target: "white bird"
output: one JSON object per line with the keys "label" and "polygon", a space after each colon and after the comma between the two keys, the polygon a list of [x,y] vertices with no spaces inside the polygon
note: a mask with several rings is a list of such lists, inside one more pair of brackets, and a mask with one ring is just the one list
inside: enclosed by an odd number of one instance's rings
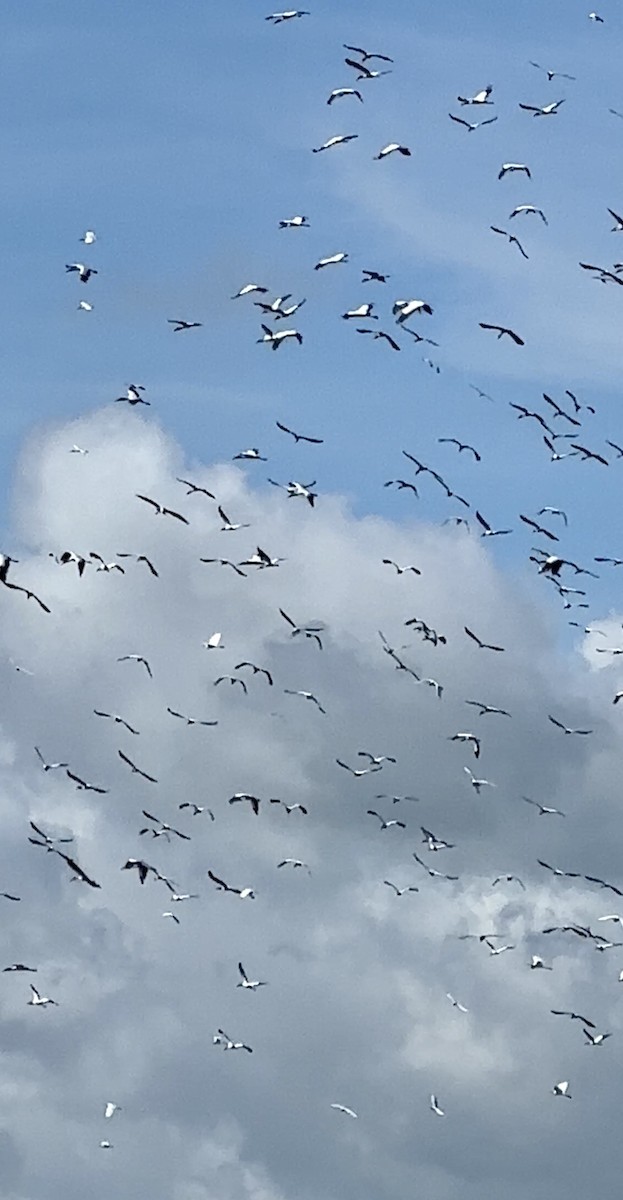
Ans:
{"label": "white bird", "polygon": [[600,16],[600,15],[593,11],[588,14],[588,19],[596,23],[605,23],[604,18]]}
{"label": "white bird", "polygon": [[547,76],[550,83],[557,77],[575,81],[576,78],[568,74],[552,70],[544,67],[530,59],[530,65],[544,72]]}
{"label": "white bird", "polygon": [[151,667],[147,659],[141,655],[137,654],[128,654],[117,658],[117,662],[124,661],[134,661],[143,665],[145,668],[150,678],[153,678]]}
{"label": "white bird", "polygon": [[593,1034],[587,1029],[582,1029],[587,1039],[586,1045],[599,1046],[608,1038],[613,1035],[610,1033],[597,1033]]}
{"label": "white bird", "polygon": [[91,230],[86,230],[82,237],[79,240],[86,245],[91,245],[97,240],[95,231]]}
{"label": "white bird", "polygon": [[182,924],[181,923],[178,917],[173,913],[168,911],[162,913],[162,917],[166,919],[171,919],[178,925]]}
{"label": "white bird", "polygon": [[335,146],[345,145],[349,142],[352,142],[359,137],[359,133],[339,133],[336,137],[330,138],[320,146],[313,146],[312,150],[312,154],[321,154],[321,150],[330,150]]}
{"label": "white bird", "polygon": [[141,494],[135,494],[137,498],[150,505],[156,515],[168,515],[189,526],[188,519],[176,511],[171,509],[157,501]]}
{"label": "white bird", "polygon": [[[546,226],[548,222],[543,210],[533,205],[526,204],[522,205],[516,206],[509,216],[509,220],[521,214],[531,214],[540,216],[542,221]],[[541,511],[551,511],[548,508]]]}
{"label": "white bird", "polygon": [[419,888],[415,886],[408,886],[400,888],[392,882],[387,880],[383,880],[384,885],[389,886],[394,892],[397,897],[401,897],[405,894],[412,892],[419,892]]}
{"label": "white bird", "polygon": [[402,156],[411,156],[411,150],[407,147],[398,143],[390,143],[385,145],[374,158],[377,161],[384,159],[393,153],[397,152]]}
{"label": "white bird", "polygon": [[544,961],[540,956],[536,955],[532,955],[531,958],[530,965],[529,963],[531,969],[540,969],[552,971],[553,967],[546,965]]}
{"label": "white bird", "polygon": [[555,115],[560,107],[565,101],[562,99],[555,102],[551,102],[542,107],[529,105],[523,103],[519,103],[519,107],[524,110],[532,112],[535,117],[546,115]]}
{"label": "white bird", "polygon": [[455,999],[453,995],[449,993],[446,993],[447,998],[449,999],[453,1007],[457,1008],[461,1012],[466,1014],[469,1010],[465,1006]]}
{"label": "white bird", "polygon": [[515,172],[524,172],[530,180],[531,178],[531,173],[527,165],[515,163],[503,163],[497,178],[500,180],[507,174]]}
{"label": "white bird", "polygon": [[93,311],[94,306],[88,302],[84,300],[80,300],[77,306],[78,310],[90,312]]}
{"label": "white bird", "polygon": [[620,924],[623,927],[623,917],[617,914],[610,914],[602,916],[597,919],[602,922],[607,921]]}
{"label": "white bird", "polygon": [[539,815],[558,815],[565,817],[565,813],[555,808],[542,805],[541,803],[524,796],[521,798],[527,803],[539,809]]}
{"label": "white bird", "polygon": [[107,562],[96,552],[90,552],[90,558],[100,564],[96,568],[96,572],[103,572],[110,573],[115,570],[121,573],[125,573],[124,569],[120,564],[115,561]]}
{"label": "white bird", "polygon": [[358,138],[358,134],[352,134],[350,135],[337,135],[330,138],[318,147],[312,148],[312,153],[318,153],[342,144],[346,144]]}
{"label": "white bird", "polygon": [[274,486],[280,487],[287,492],[289,498],[293,498],[297,497],[306,499],[312,508],[318,494],[310,490],[315,484],[315,480],[306,485],[301,484],[297,481],[291,481],[286,485],[279,484],[277,481],[270,479],[268,481]]}
{"label": "white bird", "polygon": [[396,324],[402,325],[408,318],[416,313],[423,312],[431,316],[434,310],[428,303],[423,300],[417,299],[409,300],[396,300],[391,311],[397,318]]}
{"label": "white bird", "polygon": [[491,95],[493,89],[492,85],[489,85],[475,94],[471,97],[466,98],[458,95],[457,100],[463,105],[473,105],[494,104],[489,98]]}
{"label": "white bird", "polygon": [[351,1117],[356,1119],[358,1116],[358,1114],[348,1107],[338,1103],[333,1103],[329,1106],[333,1109],[343,1113]]}
{"label": "white bird", "polygon": [[306,700],[310,701],[316,705],[321,713],[326,715],[326,711],[321,705],[317,698],[309,691],[301,690],[284,689],[284,693],[286,694],[299,696]]}
{"label": "white bird", "polygon": [[259,461],[265,462],[269,460],[261,455],[258,448],[250,448],[241,451],[234,456],[233,457],[232,461],[240,460]]}
{"label": "white bird", "polygon": [[421,571],[413,565],[407,565],[401,566],[394,561],[386,558],[382,560],[384,565],[390,565],[395,568],[397,575],[401,575],[407,572],[411,572],[417,575],[421,575]]}
{"label": "white bird", "polygon": [[99,710],[93,710],[94,714],[104,718],[111,719],[115,723],[121,725],[134,735],[139,735],[139,731],[134,728],[123,718],[119,715],[114,713],[109,713]]}
{"label": "white bird", "polygon": [[253,991],[262,986],[267,986],[266,981],[260,981],[249,979],[241,962],[238,962],[238,970],[242,980],[235,986]]}
{"label": "white bird", "polygon": [[522,880],[518,877],[514,875],[504,875],[506,876],[496,877],[492,883],[492,887],[494,887],[501,882],[508,882],[506,883],[514,882],[518,883],[522,890],[525,891],[526,889],[524,884]]}
{"label": "white bird", "polygon": [[295,339],[301,346],[303,342],[303,338],[299,331],[292,329],[274,331],[262,323],[261,327],[263,331],[263,336],[256,342],[270,344],[273,350],[277,350],[283,342],[289,339]]}
{"label": "white bird", "polygon": [[374,815],[380,822],[380,826],[381,830],[385,830],[395,826],[406,830],[406,824],[402,821],[393,819],[388,821],[375,811],[373,810],[367,810],[367,815]]}
{"label": "white bird", "polygon": [[374,755],[366,751],[358,751],[358,756],[367,758],[372,766],[380,766],[385,762],[396,764],[397,761],[395,757],[384,755]]}
{"label": "white bird", "polygon": [[430,1099],[430,1107],[433,1112],[437,1115],[441,1117],[446,1116],[445,1111],[440,1108],[437,1098],[435,1094],[431,1094]]}
{"label": "white bird", "polygon": [[378,319],[378,316],[373,313],[374,303],[363,303],[355,309],[349,310],[342,314],[342,318],[346,320],[353,319]]}
{"label": "white bird", "polygon": [[568,1098],[572,1098],[568,1090],[569,1085],[569,1081],[562,1081],[554,1085],[552,1092],[555,1096],[562,1096]]}
{"label": "white bird", "polygon": [[373,765],[369,767],[356,769],[351,767],[347,764],[340,760],[336,759],[336,764],[348,771],[356,778],[362,777],[370,773],[374,773],[382,769],[380,765]]}
{"label": "white bird", "polygon": [[275,24],[282,23],[293,19],[300,18],[305,15],[311,15],[307,10],[288,10],[282,12],[270,14],[264,19]]}
{"label": "white bird", "polygon": [[283,219],[279,221],[279,228],[309,228],[310,226],[307,216],[295,215],[294,217],[287,219]]}
{"label": "white bird", "polygon": [[39,991],[31,984],[30,987],[32,994],[31,998],[27,1003],[32,1006],[38,1006],[57,1005],[56,1001],[50,998],[41,995]]}
{"label": "white bird", "polygon": [[308,875],[311,875],[311,871],[307,863],[299,859],[288,857],[279,862],[277,865],[277,869],[281,869],[285,866],[292,866],[293,869],[303,869],[307,870]]}
{"label": "white bird", "polygon": [[498,116],[477,122],[470,122],[462,118],[449,113],[448,115],[451,120],[467,128],[468,132],[472,132],[483,126],[485,126],[497,122]]}
{"label": "white bird", "polygon": [[480,753],[480,740],[475,734],[468,732],[459,732],[448,739],[472,745],[475,757],[479,759]]}
{"label": "white bird", "polygon": [[105,1106],[104,1115],[105,1119],[111,1119],[117,1111],[121,1111],[121,1106],[120,1106],[113,1102],[107,1102]]}
{"label": "white bird", "polygon": [[139,404],[143,404],[149,406],[149,401],[146,401],[140,394],[145,391],[144,386],[131,384],[127,388],[126,394],[117,398],[115,402],[126,402],[133,406]]}
{"label": "white bird", "polygon": [[226,648],[222,644],[222,633],[219,631],[211,635],[206,641],[202,643],[203,647],[209,650],[218,649],[222,649]]}
{"label": "white bird", "polygon": [[223,1030],[219,1028],[213,1038],[213,1045],[222,1045],[224,1050],[233,1050],[242,1049],[252,1053],[252,1048],[248,1045],[242,1042],[234,1042]]}
{"label": "white bird", "polygon": [[340,264],[348,261],[348,253],[340,252],[330,256],[320,259],[315,265],[314,270],[326,268],[327,266]]}
{"label": "white bird", "polygon": [[69,763],[63,762],[58,762],[50,763],[46,762],[37,746],[33,747],[42,765],[44,772],[60,769],[66,769],[69,765]]}
{"label": "white bird", "polygon": [[485,943],[489,949],[490,956],[495,956],[500,955],[507,951],[515,949],[515,945],[506,944],[499,947],[495,946],[485,938]]}
{"label": "white bird", "polygon": [[326,103],[330,106],[336,99],[348,96],[355,96],[359,101],[363,103],[363,98],[361,94],[357,89],[349,87],[343,87],[339,88],[333,89]]}
{"label": "white bird", "polygon": [[75,444],[71,448],[69,452],[75,454],[85,455],[89,453],[89,450],[81,447]]}
{"label": "white bird", "polygon": [[91,275],[98,274],[97,270],[89,267],[81,263],[72,263],[70,264],[66,264],[66,273],[77,273],[81,282],[87,283]]}
{"label": "white bird", "polygon": [[495,787],[498,786],[494,783],[485,779],[479,779],[475,777],[468,766],[464,766],[464,772],[468,775],[472,786],[479,795],[482,786],[488,786]]}
{"label": "white bird", "polygon": [[503,715],[508,716],[512,715],[508,711],[486,703],[473,700],[468,700],[464,702],[468,705],[476,707],[480,710],[478,714],[479,716],[488,715]]}
{"label": "white bird", "polygon": [[255,293],[265,294],[269,290],[265,287],[254,283],[249,283],[242,286],[239,290],[231,299],[234,299]]}
{"label": "white bird", "polygon": [[99,1143],[99,1147],[103,1149],[112,1149],[113,1145],[110,1141],[106,1140],[101,1140]]}

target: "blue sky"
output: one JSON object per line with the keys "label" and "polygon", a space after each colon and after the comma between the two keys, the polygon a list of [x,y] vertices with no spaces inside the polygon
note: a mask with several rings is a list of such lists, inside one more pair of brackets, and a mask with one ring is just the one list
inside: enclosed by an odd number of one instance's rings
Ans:
{"label": "blue sky", "polygon": [[[59,1010],[27,1008],[28,980],[0,973],[0,1168],[8,1200],[99,1200],[128,1189],[141,1200],[327,1200],[401,1200],[413,1183],[430,1200],[584,1199],[597,1179],[602,1200],[619,1200],[621,1169],[616,1157],[623,1037],[618,956],[542,929],[566,921],[596,924],[620,902],[581,875],[620,881],[620,660],[596,651],[621,644],[620,571],[605,565],[594,580],[565,571],[563,582],[586,589],[588,609],[567,610],[527,556],[545,541],[518,520],[554,505],[570,518],[543,517],[562,555],[591,568],[594,555],[623,556],[619,515],[623,464],[605,442],[623,443],[620,409],[621,321],[618,287],[595,282],[578,264],[623,261],[623,234],[614,234],[608,207],[623,213],[623,113],[623,18],[614,0],[604,0],[596,26],[579,0],[362,3],[309,0],[312,15],[279,27],[265,21],[269,3],[8,3],[0,37],[3,302],[2,549],[20,560],[11,571],[50,603],[49,616],[2,588],[0,683],[7,701],[0,727],[0,888],[22,893],[3,925],[0,964],[32,960]],[[537,423],[518,419],[512,403],[547,414],[543,391],[570,409],[566,388],[585,406],[579,440],[610,462],[550,461]],[[230,299],[248,281],[306,302],[292,321],[305,340],[273,352],[263,344],[255,298]],[[28,819],[75,838],[76,856],[103,885],[95,894],[73,882],[60,861],[27,845]],[[354,83],[342,42],[393,56],[393,74],[360,85],[363,98],[325,103],[332,88]],[[170,893],[119,871],[128,856],[143,854],[199,900],[179,906],[181,928],[161,918]],[[159,578],[125,558],[125,575],[53,562],[65,548],[105,557],[143,551],[158,565]],[[456,884],[427,878],[412,860],[424,823],[455,846],[430,860],[459,874]],[[414,475],[403,448],[440,472],[471,510],[447,499],[430,475],[418,476],[420,499],[382,485]],[[582,1031],[550,1016],[550,1007],[585,1009],[613,1038],[601,1049],[580,1049]],[[359,334],[340,314],[369,299],[402,352]],[[417,345],[394,325],[393,302],[422,297],[435,311],[410,323],[439,346]],[[200,558],[250,555],[258,542],[284,564],[245,577]],[[60,772],[41,772],[32,746],[110,788],[104,797],[76,791]],[[142,837],[143,806],[193,835],[190,843]],[[177,477],[197,479],[246,530],[226,534],[207,497],[186,497]],[[398,759],[370,779],[351,779],[334,760],[361,765],[363,748]],[[326,625],[323,650],[290,632],[279,610]],[[318,482],[315,509],[270,487],[266,478]],[[500,929],[516,949],[498,958],[459,934]],[[256,905],[213,891],[206,868],[257,890]],[[254,1056],[225,1054],[210,1041],[219,1025],[253,1042]],[[186,514],[189,526],[152,514],[133,493],[152,495]],[[236,990],[238,958],[270,985],[254,997]],[[126,773],[116,753],[121,745],[158,778],[158,789]],[[247,674],[247,693],[226,680],[247,659],[271,670],[275,683]],[[448,638],[436,648],[404,625],[417,613]],[[478,321],[506,323],[526,339],[522,349],[482,331]],[[112,403],[130,382],[145,385],[149,409]],[[378,630],[403,651],[422,685],[383,654]],[[556,117],[535,119],[517,105],[566,99]],[[495,104],[482,112],[456,103],[490,83]],[[448,739],[474,727],[482,739],[482,758]],[[500,117],[468,135],[447,114]],[[311,148],[337,134],[358,133],[352,144],[314,156]],[[275,428],[276,419],[325,443],[297,446]],[[227,799],[243,788],[262,796],[260,816]],[[533,177],[496,178],[503,161],[528,163]],[[474,510],[513,536],[482,540]],[[505,707],[513,718],[476,715],[470,697]],[[465,624],[507,652],[480,652],[464,635]],[[141,731],[135,738],[92,710],[120,713]],[[64,265],[77,259],[98,270],[86,287]],[[545,874],[537,858],[581,873],[573,882]],[[412,157],[372,158],[392,140],[409,145]],[[268,463],[231,464],[236,452],[255,445]],[[563,809],[566,819],[541,817],[523,796]],[[448,436],[476,446],[482,462],[437,441]],[[350,262],[317,273],[317,259],[344,250]],[[215,820],[178,810],[185,797],[214,810]],[[138,651],[149,657],[154,678],[119,657]],[[592,736],[566,736],[547,721],[551,713]],[[572,1079],[573,1105],[550,1095],[561,1078]],[[422,575],[396,575],[382,558],[416,564]],[[578,77],[550,83],[528,60]],[[547,227],[536,216],[508,217],[523,202],[543,208]],[[267,804],[271,796],[305,804],[309,816]],[[170,707],[220,726],[183,727]],[[407,825],[380,832],[370,807]],[[525,892],[491,882],[510,871],[525,880]],[[310,229],[279,230],[280,219],[307,215]],[[169,318],[201,321],[201,329],[173,334]],[[276,869],[289,855],[306,861],[312,873]],[[364,267],[390,275],[387,285],[361,283]],[[489,230],[511,228],[530,258]],[[421,889],[394,901],[384,880]],[[109,1126],[100,1114],[108,1098],[123,1106]],[[496,786],[473,792],[465,766]],[[432,1091],[449,1113],[445,1123],[428,1111]],[[330,1112],[334,1101],[355,1107],[358,1122]],[[211,653],[201,643],[219,629],[225,649]],[[470,1008],[465,1020],[445,999],[448,989]],[[328,716],[295,694],[300,688],[320,697]],[[530,954],[542,954],[552,973],[529,970]],[[457,514],[470,520],[470,533],[442,524]],[[569,620],[605,631],[584,636]]]}
{"label": "blue sky", "polygon": [[[2,85],[5,175],[3,232],[6,282],[5,436],[10,460],[32,424],[81,413],[116,396],[130,379],[148,383],[153,412],[191,451],[198,437],[215,456],[236,452],[240,439],[268,448],[275,468],[283,473],[287,451],[271,425],[275,417],[325,437],[320,487],[343,489],[363,510],[402,511],[378,484],[396,474],[402,445],[430,456],[436,436],[457,435],[484,448],[478,475],[436,447],[435,463],[497,514],[499,477],[505,480],[503,524],[534,495],[544,503],[586,489],[589,518],[595,465],[548,464],[537,430],[519,431],[506,401],[539,405],[541,390],[575,389],[599,409],[588,440],[617,439],[618,297],[577,270],[579,258],[608,262],[619,254],[605,206],[616,206],[623,123],[606,111],[619,103],[617,12],[596,28],[578,2],[492,11],[490,4],[392,5],[390,14],[362,11],[361,5],[316,5],[310,18],[274,28],[254,3],[214,12],[191,2],[173,17],[168,5],[81,6],[60,5],[5,9]],[[406,345],[400,358],[358,337],[338,319],[341,312],[371,296],[386,309],[401,294],[426,295],[436,314],[416,326],[441,344],[430,356],[442,369],[439,377],[422,362],[419,347]],[[298,320],[307,340],[300,354],[289,346],[276,357],[255,344],[258,314],[249,301],[228,301],[241,283],[254,279],[308,301]],[[367,84],[364,106],[348,99],[326,108],[330,87],[352,82],[350,69],[340,64],[342,40],[394,50],[395,74]],[[457,92],[472,91],[492,81],[499,123],[469,136],[446,120]],[[527,262],[488,230],[521,202],[538,202],[550,216],[547,230],[533,217],[513,222],[532,258]],[[101,274],[84,290],[62,267],[84,251],[77,239],[87,225],[98,230],[98,244],[85,254]],[[493,342],[475,326],[480,319],[514,321],[528,342],[524,351]],[[516,108],[517,98],[541,104],[560,94],[568,99],[556,118],[536,122]],[[360,141],[323,156],[310,156],[310,146],[337,131],[359,131]],[[371,163],[372,153],[394,136],[412,146],[413,159]],[[167,338],[166,317],[179,314],[205,322],[199,333]],[[342,248],[350,252],[350,265],[315,276],[311,268],[318,257]],[[500,162],[509,158],[530,163],[534,179],[495,179]],[[578,76],[577,83],[549,82],[527,64],[531,57]],[[358,269],[366,263],[392,275],[386,289],[362,288]],[[277,221],[299,210],[310,216],[311,230],[278,231]],[[468,390],[471,380],[497,398],[493,407]],[[83,292],[96,306],[92,315],[75,311]],[[508,474],[508,458],[520,450],[524,466]]]}

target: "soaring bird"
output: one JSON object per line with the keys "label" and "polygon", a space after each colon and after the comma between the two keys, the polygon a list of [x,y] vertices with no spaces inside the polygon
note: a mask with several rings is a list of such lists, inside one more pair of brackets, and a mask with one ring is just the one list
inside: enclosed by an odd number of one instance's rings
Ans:
{"label": "soaring bird", "polygon": [[458,96],[456,100],[463,105],[476,105],[493,104],[493,100],[489,100],[493,90],[492,84],[480,90],[471,97],[466,97]]}
{"label": "soaring bird", "polygon": [[264,20],[277,24],[286,22],[306,15],[310,15],[309,11],[305,10],[288,10],[286,11],[270,14]]}
{"label": "soaring bird", "polygon": [[524,110],[532,112],[534,117],[542,116],[555,115],[560,107],[565,101],[562,99],[555,102],[550,102],[544,106],[534,106],[523,103],[519,103],[519,107]]}
{"label": "soaring bird", "polygon": [[498,120],[497,116],[482,121],[474,122],[470,122],[449,112],[448,116],[452,121],[465,127],[469,132],[473,132],[482,126],[490,125]]}
{"label": "soaring bird", "polygon": [[411,150],[407,147],[399,143],[391,142],[384,146],[374,158],[378,161],[383,159],[394,153],[398,153],[402,156],[406,157],[411,156]]}
{"label": "soaring bird", "polygon": [[524,346],[525,342],[516,332],[509,328],[489,323],[479,322],[480,328],[497,332],[499,341],[506,334],[517,346]]}
{"label": "soaring bird", "polygon": [[174,325],[174,332],[186,331],[189,330],[202,327],[202,323],[198,322],[193,322],[181,319],[168,319],[168,323]]}
{"label": "soaring bird", "polygon": [[531,179],[531,173],[528,166],[524,164],[514,163],[503,163],[498,174],[498,179],[500,180],[510,173],[521,172],[525,173],[528,178]]}
{"label": "soaring bird", "polygon": [[353,96],[363,103],[363,97],[358,89],[348,87],[341,87],[332,90],[326,104],[331,105],[338,99],[348,96]]}
{"label": "soaring bird", "polygon": [[189,524],[188,519],[176,511],[170,509],[156,501],[148,497],[141,494],[137,494],[135,496],[152,507],[156,515],[169,515],[187,525]]}
{"label": "soaring bird", "polygon": [[312,148],[312,153],[318,153],[343,144],[346,144],[358,138],[359,134],[351,134],[347,135],[335,135],[319,146]]}
{"label": "soaring bird", "polygon": [[77,273],[80,281],[84,283],[88,282],[91,276],[98,273],[96,269],[87,266],[81,263],[73,263],[69,264],[66,264],[66,273]]}
{"label": "soaring bird", "polygon": [[238,970],[242,980],[235,986],[245,989],[254,991],[263,986],[267,985],[266,981],[253,980],[248,977],[241,962],[238,962]]}

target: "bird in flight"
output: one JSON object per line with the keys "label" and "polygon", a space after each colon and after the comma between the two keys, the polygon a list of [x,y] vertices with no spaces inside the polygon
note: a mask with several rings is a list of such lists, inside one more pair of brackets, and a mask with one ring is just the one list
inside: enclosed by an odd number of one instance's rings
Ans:
{"label": "bird in flight", "polygon": [[328,150],[340,145],[346,144],[357,139],[359,135],[357,134],[349,134],[347,135],[337,135],[333,136],[319,146],[312,148],[312,153],[317,153]]}
{"label": "bird in flight", "polygon": [[500,646],[489,644],[481,640],[476,634],[471,631],[468,627],[464,626],[464,630],[468,637],[477,644],[480,649],[490,650],[496,652],[504,652],[505,648]]}
{"label": "bird in flight", "polygon": [[323,444],[323,439],[316,438],[309,436],[297,433],[288,427],[276,420],[275,424],[281,431],[292,436],[297,445],[300,441],[318,445]]}
{"label": "bird in flight", "polygon": [[351,1117],[352,1118],[357,1119],[358,1115],[355,1111],[348,1107],[338,1103],[333,1103],[329,1106],[333,1109]]}
{"label": "bird in flight", "polygon": [[555,808],[546,806],[537,801],[535,801],[528,797],[522,796],[522,799],[527,803],[535,807],[539,810],[539,815],[559,815],[563,818],[567,815],[563,812]]}
{"label": "bird in flight", "polygon": [[270,14],[264,20],[277,24],[282,23],[311,14],[306,10],[288,10],[286,11]]}
{"label": "bird in flight", "polygon": [[534,106],[523,103],[519,103],[519,106],[522,110],[531,111],[534,117],[543,116],[556,115],[560,107],[565,101],[562,99],[555,102],[550,102],[543,106]]}
{"label": "bird in flight", "polygon": [[478,105],[493,104],[493,102],[490,98],[493,90],[492,84],[478,91],[471,97],[466,97],[458,96],[457,98],[458,102],[465,106],[468,105]]}
{"label": "bird in flight", "polygon": [[498,120],[497,116],[492,117],[479,122],[470,122],[462,118],[451,113],[447,114],[452,121],[465,127],[469,132],[473,132],[482,126],[490,125]]}
{"label": "bird in flight", "polygon": [[137,494],[135,496],[152,507],[156,515],[169,515],[187,525],[189,524],[188,519],[179,513],[142,494]]}
{"label": "bird in flight", "polygon": [[531,173],[529,168],[526,164],[512,163],[503,163],[498,174],[498,180],[500,180],[508,174],[516,173],[518,172],[525,173],[528,178],[531,179]]}
{"label": "bird in flight", "polygon": [[529,256],[517,237],[513,234],[496,226],[490,226],[491,231],[505,237],[511,245],[516,245],[518,250],[525,259],[529,259]]}
{"label": "bird in flight", "polygon": [[143,665],[145,668],[150,678],[153,678],[153,674],[149,662],[144,656],[137,654],[127,654],[117,658],[117,662],[130,661],[134,661]]}
{"label": "bird in flight", "polygon": [[134,763],[122,750],[118,750],[118,755],[121,759],[124,762],[129,766],[133,774],[137,774],[146,780],[153,783],[157,783],[159,781],[138,767]]}
{"label": "bird in flight", "polygon": [[198,322],[192,322],[181,319],[168,319],[168,323],[174,325],[174,328],[173,332],[179,332],[202,327],[202,323]]}
{"label": "bird in flight", "polygon": [[548,720],[558,728],[562,730],[565,735],[589,735],[594,731],[587,729],[576,729],[568,727],[551,715],[548,715]]}
{"label": "bird in flight", "polygon": [[254,980],[250,979],[245,971],[243,965],[240,961],[238,964],[238,971],[241,977],[241,981],[235,986],[248,990],[254,991],[263,986],[267,986],[266,981]]}
{"label": "bird in flight", "polygon": [[525,341],[514,331],[510,328],[483,322],[479,322],[480,328],[497,332],[499,341],[506,334],[517,346],[525,346]]}

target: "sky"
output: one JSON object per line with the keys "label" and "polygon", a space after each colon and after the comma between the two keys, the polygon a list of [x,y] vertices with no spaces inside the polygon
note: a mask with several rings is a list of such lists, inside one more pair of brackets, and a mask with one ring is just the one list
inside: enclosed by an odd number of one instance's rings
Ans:
{"label": "sky", "polygon": [[[49,612],[17,590],[0,594],[0,804],[2,835],[0,895],[0,1172],[2,1200],[96,1200],[131,1192],[140,1200],[397,1200],[414,1188],[431,1200],[619,1198],[623,949],[547,928],[578,923],[619,944],[621,897],[585,876],[620,887],[620,653],[622,618],[617,566],[593,559],[622,556],[618,517],[623,428],[619,414],[620,296],[578,266],[581,261],[611,269],[622,256],[608,208],[621,213],[620,184],[622,16],[608,0],[595,24],[577,0],[543,5],[311,3],[310,15],[275,26],[255,0],[210,12],[206,5],[37,3],[4,5],[0,79],[2,107],[4,305],[2,551],[13,559],[8,578],[41,598]],[[231,299],[249,281],[306,304],[284,326],[303,335],[274,352],[264,344],[256,296]],[[356,84],[344,42],[392,57],[391,72],[327,107],[332,88]],[[550,428],[607,459],[550,461],[541,426],[509,405],[538,413]],[[61,857],[29,842],[32,821],[62,845],[99,888],[77,881]],[[433,308],[407,325],[438,344],[417,343],[395,323],[394,301],[419,297]],[[561,567],[562,594],[530,558],[538,547],[594,573]],[[550,1011],[575,1010],[612,1037],[591,1047],[579,1023]],[[78,790],[63,768],[44,771],[33,747],[104,792]],[[242,563],[260,546],[279,566],[261,570],[202,560]],[[517,106],[564,99],[556,116],[535,118]],[[358,778],[337,764],[366,768],[365,752],[395,759]],[[267,482],[313,485],[314,507]],[[369,299],[379,321],[342,321],[342,314]],[[131,383],[143,385],[148,407],[114,403]],[[464,505],[402,455],[404,449],[442,476]],[[165,880],[121,870],[130,857],[145,859]],[[513,328],[525,346],[480,329],[481,320]],[[367,325],[396,337],[400,351],[355,331]],[[468,134],[449,115],[499,120]],[[329,136],[353,133],[357,141],[312,155]],[[64,267],[75,260],[98,271],[85,285]],[[228,1051],[213,1041],[219,1029],[253,1049]],[[457,104],[491,83],[491,106]],[[548,220],[508,214],[525,202],[541,207]],[[152,497],[185,518],[157,514],[136,495]],[[510,534],[484,538],[475,512]],[[318,259],[341,251],[349,261],[314,272]],[[516,234],[529,258],[489,228],[492,224]],[[30,983],[57,1005],[29,1006]],[[87,559],[83,574],[59,557],[68,550]],[[529,60],[576,77],[550,81]],[[263,988],[240,989],[239,962]],[[373,160],[393,140],[412,152]],[[388,274],[387,284],[361,282],[364,268]],[[321,639],[295,635],[280,609]],[[413,617],[437,632],[437,645],[408,623]],[[209,872],[253,897],[217,890]],[[421,827],[452,846],[428,850]],[[498,181],[502,162],[531,168]],[[276,421],[322,444],[292,441]],[[233,459],[256,446],[266,463]],[[164,821],[186,836],[152,836]],[[242,529],[224,532],[217,505]],[[311,228],[278,228],[299,213]],[[554,414],[544,392],[581,425]],[[171,318],[202,323],[174,334]],[[505,710],[480,716],[471,699]],[[501,650],[479,649],[464,627]],[[475,733],[481,752],[453,738]],[[566,1079],[573,1101],[551,1094]],[[120,751],[157,782],[133,773]],[[136,733],[93,710],[121,716]]]}

